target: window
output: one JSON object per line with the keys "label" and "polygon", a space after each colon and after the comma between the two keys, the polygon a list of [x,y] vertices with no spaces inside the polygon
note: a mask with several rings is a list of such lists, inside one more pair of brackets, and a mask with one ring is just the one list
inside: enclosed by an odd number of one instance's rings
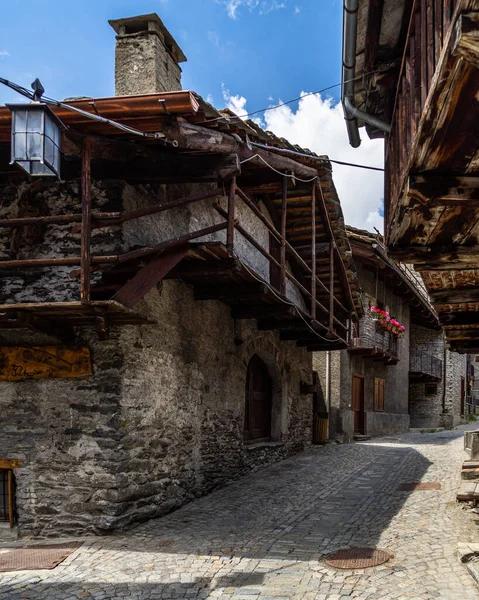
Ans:
{"label": "window", "polygon": [[271,438],[272,409],[272,382],[266,366],[259,356],[255,354],[250,360],[247,368],[244,430],[244,437],[245,441],[252,441],[267,440]]}
{"label": "window", "polygon": [[374,411],[384,411],[384,380],[379,378],[374,378]]}
{"label": "window", "polygon": [[0,521],[4,521],[9,522],[11,528],[13,527],[14,521],[14,492],[13,471],[10,469],[2,469],[0,471]]}
{"label": "window", "polygon": [[426,383],[425,386],[425,395],[428,396],[432,396],[437,394],[437,384],[435,383]]}

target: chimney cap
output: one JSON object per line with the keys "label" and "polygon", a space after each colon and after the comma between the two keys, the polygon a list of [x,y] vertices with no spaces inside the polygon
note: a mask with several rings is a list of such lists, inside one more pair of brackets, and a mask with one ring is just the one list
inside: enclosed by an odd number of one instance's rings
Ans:
{"label": "chimney cap", "polygon": [[168,30],[159,16],[155,12],[150,14],[140,15],[132,17],[117,19],[108,21],[110,25],[119,36],[138,33],[150,30],[149,23],[153,23],[157,25],[157,29],[163,34],[165,43],[171,50],[179,63],[188,61],[186,57],[172,35]]}

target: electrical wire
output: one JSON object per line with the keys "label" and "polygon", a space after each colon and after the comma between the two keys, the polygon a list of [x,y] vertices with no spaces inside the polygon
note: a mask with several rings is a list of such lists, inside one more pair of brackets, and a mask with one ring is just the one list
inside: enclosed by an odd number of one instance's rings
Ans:
{"label": "electrical wire", "polygon": [[277,105],[239,115],[232,116],[224,115],[197,123],[198,125],[206,123],[213,122],[223,119],[229,120],[236,119],[243,119],[247,117],[279,108],[300,100],[305,97],[322,93],[343,85],[346,83],[352,82],[367,76],[378,73],[377,69],[344,81],[329,86],[314,92],[305,93],[298,97],[281,103]]}
{"label": "electrical wire", "polygon": [[317,156],[303,152],[292,150],[285,148],[280,148],[259,143],[249,141],[250,145],[253,146],[271,151],[297,156],[324,163],[333,163],[341,165],[366,169],[377,171],[384,172],[384,168],[376,167],[367,165],[363,165],[355,163],[351,163]]}

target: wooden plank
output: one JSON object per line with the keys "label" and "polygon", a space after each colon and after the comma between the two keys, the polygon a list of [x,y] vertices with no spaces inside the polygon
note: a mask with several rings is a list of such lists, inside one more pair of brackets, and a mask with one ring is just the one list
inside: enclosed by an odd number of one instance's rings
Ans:
{"label": "wooden plank", "polygon": [[89,137],[85,137],[83,142],[82,155],[81,188],[82,186],[82,210],[81,233],[81,255],[80,278],[80,301],[85,304],[89,303],[91,299],[90,279],[91,271],[91,141]]}
{"label": "wooden plank", "polygon": [[435,35],[435,64],[438,64],[443,43],[443,0],[435,0],[434,13],[435,27],[434,25]]}
{"label": "wooden plank", "polygon": [[460,57],[469,62],[475,67],[479,69],[479,13],[475,12],[468,13],[459,15],[456,27],[458,31],[458,35],[453,46],[453,54]]}
{"label": "wooden plank", "polygon": [[236,185],[236,177],[233,177],[230,182],[230,185],[228,199],[227,224],[227,246],[230,251],[232,251],[234,246],[235,214],[235,207]]}
{"label": "wooden plank", "polygon": [[13,471],[9,469],[7,477],[7,486],[8,504],[9,520],[9,524],[10,528],[14,528],[14,495],[13,476]]}
{"label": "wooden plank", "polygon": [[92,371],[90,351],[87,346],[33,346],[31,347],[0,347],[0,381],[18,381],[30,379],[59,378],[73,378],[91,375]]}
{"label": "wooden plank", "polygon": [[0,469],[11,469],[18,468],[22,466],[22,461],[19,459],[14,459],[10,460],[4,459],[0,459]]}
{"label": "wooden plank", "polygon": [[159,256],[153,259],[119,290],[111,299],[131,309],[156,285],[164,278],[166,274],[182,260],[187,252],[187,246],[183,246],[163,253]]}
{"label": "wooden plank", "polygon": [[421,11],[420,9],[421,17],[421,106],[424,107],[426,103],[428,88],[428,77],[427,73],[428,69],[427,64],[427,32],[428,34],[427,25],[427,0],[421,0]]}

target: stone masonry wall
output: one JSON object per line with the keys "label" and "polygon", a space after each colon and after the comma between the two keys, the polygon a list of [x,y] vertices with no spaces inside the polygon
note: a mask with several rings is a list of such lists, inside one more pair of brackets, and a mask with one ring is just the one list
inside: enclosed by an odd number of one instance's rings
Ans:
{"label": "stone masonry wall", "polygon": [[124,36],[117,36],[115,56],[115,92],[116,96],[131,95],[137,95],[170,91],[177,91],[182,89],[181,80],[181,69],[177,62],[165,48],[165,44],[156,33],[150,32],[137,33]]}
{"label": "stone masonry wall", "polygon": [[[88,344],[92,352],[93,376],[77,379],[0,382],[0,458],[22,460],[22,468],[16,469],[18,526],[20,533],[41,535],[103,533],[165,513],[234,478],[309,446],[311,438],[312,414],[311,397],[300,393],[300,381],[311,381],[312,356],[293,342],[280,342],[276,332],[258,332],[255,321],[241,321],[235,325],[228,306],[216,301],[194,302],[192,288],[180,282],[168,280],[150,292],[136,308],[156,321],[156,325],[112,328],[109,341],[99,342],[88,328],[78,332],[78,342]],[[131,222],[122,228],[94,231],[94,253],[118,252],[206,226],[217,220],[209,200],[171,213],[147,218],[138,226]],[[273,381],[273,422],[271,443],[247,446],[243,442],[246,367],[255,352],[265,361]],[[38,273],[21,271],[1,273],[1,303],[78,299],[78,281],[70,279],[68,270],[47,268]],[[78,212],[79,204],[77,184],[61,183],[0,189],[2,216],[17,215],[28,202],[29,213],[48,214]],[[68,226],[36,230],[30,227],[18,240],[2,233],[0,253],[4,257],[79,256],[79,236]],[[199,192],[198,186],[167,188],[132,187],[120,182],[94,182],[93,197],[94,210],[121,210]],[[0,345],[19,345],[55,343],[53,339],[21,330],[0,332]],[[239,238],[237,252],[258,273],[268,276],[260,254]],[[242,212],[239,218],[257,239],[263,239],[262,224]],[[294,288],[289,290],[290,298],[300,298]]]}
{"label": "stone masonry wall", "polygon": [[[409,430],[408,399],[407,387],[403,383],[408,380],[409,364],[409,307],[403,299],[395,295],[389,287],[385,289],[381,281],[376,281],[376,274],[366,269],[357,260],[358,277],[362,290],[362,299],[365,316],[360,320],[359,337],[367,344],[373,344],[375,339],[389,333],[377,332],[375,323],[370,315],[370,302],[383,299],[389,308],[389,311],[398,321],[406,326],[406,333],[398,342],[398,353],[399,361],[397,365],[386,365],[361,356],[355,356],[346,350],[331,354],[340,356],[334,362],[341,365],[339,369],[332,367],[332,389],[338,390],[336,394],[332,394],[333,403],[330,424],[331,432],[341,436],[345,442],[353,438],[354,428],[353,410],[351,410],[352,396],[352,375],[357,374],[364,376],[365,414],[365,433],[374,436]],[[374,411],[374,377],[385,379],[385,412]],[[325,358],[315,356],[313,364],[322,366],[321,374],[323,386],[325,374]]]}
{"label": "stone masonry wall", "polygon": [[[437,384],[437,394],[429,396],[425,396],[425,383],[411,383],[409,387],[409,408],[411,416],[411,426],[418,428],[454,427],[463,421],[461,417],[461,377],[467,382],[467,355],[463,355],[446,351],[446,368],[444,381],[444,371],[441,379]],[[418,326],[413,326],[411,336],[411,347],[428,353],[444,362],[444,339],[442,331],[437,331]],[[444,383],[446,388],[444,397]]]}

